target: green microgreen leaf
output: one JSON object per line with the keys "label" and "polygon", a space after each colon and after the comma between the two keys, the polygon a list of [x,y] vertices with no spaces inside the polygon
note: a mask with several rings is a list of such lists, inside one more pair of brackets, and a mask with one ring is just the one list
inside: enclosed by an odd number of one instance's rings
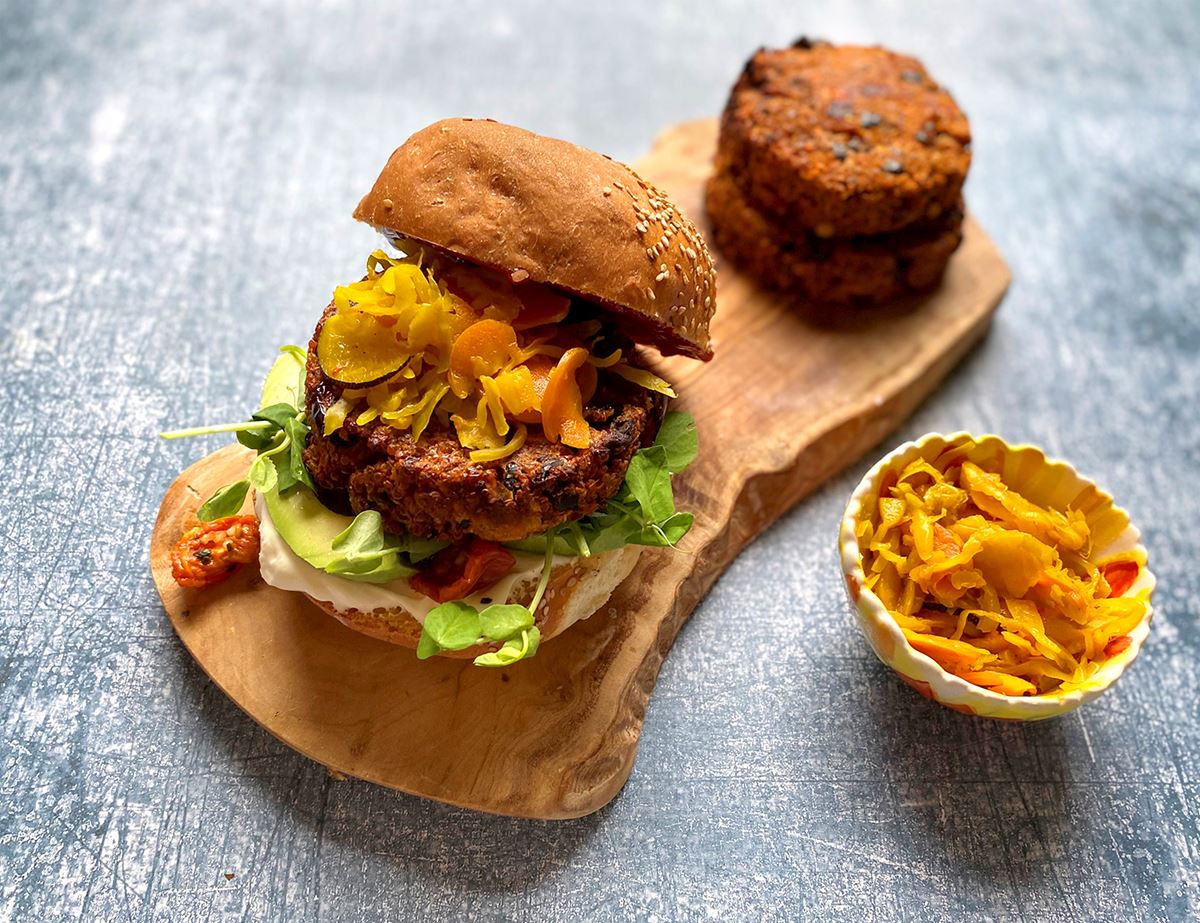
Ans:
{"label": "green microgreen leaf", "polygon": [[286,493],[295,486],[299,482],[293,475],[291,466],[288,464],[277,464],[276,467],[277,480],[276,489],[281,495]]}
{"label": "green microgreen leaf", "polygon": [[307,440],[308,428],[306,423],[294,416],[287,420],[284,426],[284,431],[291,440],[288,466],[294,482],[302,483],[315,493],[316,489],[303,460],[303,451]]}
{"label": "green microgreen leaf", "polygon": [[275,465],[268,456],[258,455],[251,464],[248,475],[251,485],[260,492],[268,492],[275,488],[278,480]]}
{"label": "green microgreen leaf", "polygon": [[363,560],[369,557],[378,557],[385,545],[382,517],[376,510],[366,510],[357,514],[348,527],[332,539],[330,547],[340,552],[350,561]]}
{"label": "green microgreen leaf", "polygon": [[197,518],[204,523],[236,514],[241,507],[251,484],[248,480],[242,480],[218,490],[203,504],[196,511]]}
{"label": "green microgreen leaf", "polygon": [[535,627],[522,631],[520,638],[507,641],[499,650],[480,655],[473,660],[474,664],[483,667],[500,667],[507,666],[535,655],[540,643],[540,631]]}
{"label": "green microgreen leaf", "polygon": [[694,522],[694,515],[688,512],[678,512],[658,525],[663,532],[670,545],[675,546],[687,534]]}
{"label": "green microgreen leaf", "polygon": [[495,604],[487,607],[480,612],[480,623],[483,636],[494,641],[506,641],[534,625],[534,614],[524,606],[516,604]]}
{"label": "green microgreen leaf", "polygon": [[440,652],[441,648],[428,632],[423,630],[418,642],[416,650],[416,655],[420,660],[424,660],[434,656]]}
{"label": "green microgreen leaf", "polygon": [[667,468],[672,475],[685,470],[694,459],[698,451],[698,432],[693,418],[687,413],[673,411],[666,414],[655,443],[665,449]]}
{"label": "green microgreen leaf", "polygon": [[383,583],[416,573],[416,569],[402,558],[400,544],[395,537],[384,534],[382,516],[372,509],[357,514],[348,527],[331,540],[330,547],[337,555],[324,566],[325,572],[360,582]]}
{"label": "green microgreen leaf", "polygon": [[655,445],[636,452],[629,464],[625,482],[634,499],[641,508],[641,517],[646,524],[669,518],[675,511],[671,488],[671,477],[667,462],[667,451],[661,446]]}
{"label": "green microgreen leaf", "polygon": [[270,422],[278,429],[284,429],[289,421],[296,418],[297,410],[292,405],[285,403],[277,403],[260,409],[252,415],[252,420]]}
{"label": "green microgreen leaf", "polygon": [[658,547],[674,547],[690,529],[693,522],[692,513],[677,513],[668,519],[661,522],[651,523],[632,533],[627,537],[626,544],[635,544]]}
{"label": "green microgreen leaf", "polygon": [[452,601],[437,606],[427,614],[423,627],[423,636],[428,635],[437,645],[439,650],[463,650],[480,642],[481,638],[480,614],[471,606],[461,601]]}
{"label": "green microgreen leaf", "polygon": [[275,440],[279,431],[272,424],[266,423],[267,429],[240,431],[236,434],[237,441],[244,446],[257,452],[261,452],[269,448]]}
{"label": "green microgreen leaf", "polygon": [[415,574],[417,569],[405,563],[396,551],[386,551],[377,556],[355,561],[351,561],[344,557],[336,557],[322,568],[328,573],[352,581],[378,584],[385,583]]}

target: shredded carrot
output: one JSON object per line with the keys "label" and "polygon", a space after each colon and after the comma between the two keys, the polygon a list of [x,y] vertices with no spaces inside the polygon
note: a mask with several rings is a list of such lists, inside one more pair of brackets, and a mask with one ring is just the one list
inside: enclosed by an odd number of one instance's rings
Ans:
{"label": "shredded carrot", "polygon": [[576,372],[586,361],[588,354],[586,349],[572,348],[566,352],[552,371],[543,397],[542,408],[542,425],[548,438],[575,448],[586,448],[590,440],[590,431],[582,412],[583,400]]}

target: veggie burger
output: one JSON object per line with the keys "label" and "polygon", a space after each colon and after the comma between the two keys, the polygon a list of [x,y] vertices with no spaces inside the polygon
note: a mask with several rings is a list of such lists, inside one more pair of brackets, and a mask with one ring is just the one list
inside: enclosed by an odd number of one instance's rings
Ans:
{"label": "veggie burger", "polygon": [[[666,410],[673,388],[648,368],[639,345],[707,361],[715,292],[713,263],[697,230],[664,195],[626,166],[584,148],[488,120],[452,119],[414,133],[392,156],[353,216],[381,231],[391,247],[369,254],[363,279],[336,288],[306,349],[285,346],[268,375],[259,411],[248,422],[165,433],[168,437],[230,431],[257,453],[246,480],[227,486],[207,501],[173,552],[173,572],[180,585],[198,588],[219,581],[256,553],[265,582],[301,593],[354,630],[434,656],[470,657],[481,666],[502,666],[533,655],[540,644],[598,609],[628,574],[645,546],[674,546],[689,529],[693,516],[676,510],[671,479],[694,458],[698,440],[690,417]],[[253,487],[255,516],[236,516]]]}

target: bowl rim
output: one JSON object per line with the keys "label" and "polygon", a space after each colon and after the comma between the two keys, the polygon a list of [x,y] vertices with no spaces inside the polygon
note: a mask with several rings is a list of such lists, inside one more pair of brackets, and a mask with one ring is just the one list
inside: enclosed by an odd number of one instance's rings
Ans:
{"label": "bowl rim", "polygon": [[[1065,714],[1102,694],[1118,680],[1137,657],[1149,633],[1153,613],[1152,594],[1158,582],[1149,567],[1147,548],[1141,543],[1141,533],[1126,510],[1117,504],[1111,494],[1068,462],[1048,455],[1042,447],[1029,443],[1011,443],[996,434],[959,431],[950,433],[930,432],[902,444],[885,454],[866,472],[850,496],[839,530],[839,554],[844,579],[859,618],[860,629],[867,635],[864,619],[886,632],[924,675],[915,678],[928,682],[939,704],[943,704],[941,692],[955,703],[969,704],[970,699],[986,707],[987,715],[1031,719],[1047,718]],[[940,441],[946,446],[967,438],[978,445],[997,444],[1005,453],[1034,453],[1046,467],[1063,469],[1084,485],[1096,490],[1128,523],[1121,535],[1128,535],[1132,552],[1138,552],[1147,562],[1137,580],[1146,590],[1147,612],[1130,634],[1130,647],[1106,662],[1087,687],[1066,693],[1016,697],[1004,695],[975,685],[949,672],[930,657],[913,648],[878,596],[867,588],[855,529],[864,500],[889,468],[896,466],[910,454],[917,456],[930,444]],[[890,669],[902,673],[894,664],[884,661]]]}

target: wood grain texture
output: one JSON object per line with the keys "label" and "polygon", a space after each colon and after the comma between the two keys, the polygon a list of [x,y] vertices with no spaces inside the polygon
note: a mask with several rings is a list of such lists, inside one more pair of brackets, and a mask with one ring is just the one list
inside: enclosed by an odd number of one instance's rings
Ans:
{"label": "wood grain texture", "polygon": [[[156,585],[177,632],[202,667],[237,704],[286,744],[337,771],[441,801],[494,813],[548,819],[575,817],[597,811],[614,797],[632,770],[646,707],[662,663],[682,624],[735,554],[790,506],[896,426],[983,332],[1009,283],[1007,266],[977,224],[972,221],[940,287],[928,295],[881,311],[817,311],[761,290],[728,267],[721,276],[714,333],[718,358],[704,365],[675,357],[662,363],[700,430],[701,454],[679,481],[677,503],[696,514],[696,524],[678,552],[648,551],[599,613],[548,644],[539,657],[508,670],[480,670],[461,660],[416,661],[411,653],[354,633],[318,611],[303,596],[267,587],[252,566],[206,592],[182,591],[170,577],[169,552],[197,504],[220,487],[244,477],[252,453],[231,445],[193,465],[172,485],[163,502],[152,539],[151,560]],[[716,123],[702,120],[664,131],[637,169],[695,216],[715,145]]]}

